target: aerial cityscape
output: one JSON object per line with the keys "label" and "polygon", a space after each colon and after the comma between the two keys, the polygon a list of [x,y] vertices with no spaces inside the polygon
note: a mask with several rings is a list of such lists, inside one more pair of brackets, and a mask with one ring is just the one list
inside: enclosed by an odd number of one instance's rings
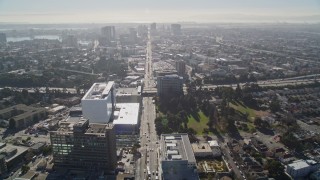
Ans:
{"label": "aerial cityscape", "polygon": [[[320,1],[307,0],[305,4],[295,0],[279,2],[272,0],[268,2],[248,0],[243,0],[243,4],[233,0],[226,2],[203,0],[197,2],[167,1],[160,2],[138,1],[108,2],[94,0],[95,4],[80,0],[70,0],[63,6],[37,0],[29,0],[35,4],[15,0],[2,0],[0,7],[0,179],[13,180],[208,180],[320,180]],[[217,11],[215,17],[210,11]],[[79,11],[84,13],[77,18]]]}

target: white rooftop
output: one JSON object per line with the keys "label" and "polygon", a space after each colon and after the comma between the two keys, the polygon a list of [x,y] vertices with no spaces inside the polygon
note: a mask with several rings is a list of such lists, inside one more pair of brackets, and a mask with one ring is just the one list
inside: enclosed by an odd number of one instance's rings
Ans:
{"label": "white rooftop", "polygon": [[139,103],[117,103],[115,112],[114,113],[114,119],[113,124],[136,124],[138,123],[139,111]]}
{"label": "white rooftop", "polygon": [[208,142],[211,148],[212,147],[219,147],[218,141],[216,140],[211,140],[213,141],[208,141]]}
{"label": "white rooftop", "polygon": [[290,167],[291,167],[296,170],[305,168],[309,167],[309,165],[306,161],[302,160],[296,160],[298,161],[294,161],[293,163],[287,165]]}
{"label": "white rooftop", "polygon": [[107,83],[94,83],[84,96],[82,99],[83,100],[96,100],[103,99],[107,97],[110,91],[114,84],[114,81],[110,81]]}

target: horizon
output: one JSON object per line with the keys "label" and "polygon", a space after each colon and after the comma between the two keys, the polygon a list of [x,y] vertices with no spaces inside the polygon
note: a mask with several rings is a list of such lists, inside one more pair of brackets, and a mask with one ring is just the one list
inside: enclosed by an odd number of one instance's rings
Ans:
{"label": "horizon", "polygon": [[308,0],[304,1],[294,0],[284,0],[280,2],[276,0],[263,1],[261,0],[243,0],[240,2],[236,0],[229,0],[222,2],[215,0],[202,0],[195,2],[189,0],[185,1],[179,0],[172,1],[164,0],[160,2],[156,1],[139,0],[135,1],[123,0],[121,2],[97,0],[92,1],[82,0],[70,0],[66,1],[58,0],[54,1],[50,0],[42,1],[44,0],[0,0],[0,23],[16,23],[41,24],[46,23],[50,24],[73,23],[146,23],[157,22],[161,23],[184,22],[210,23],[223,22],[272,22],[320,22],[320,0]]}

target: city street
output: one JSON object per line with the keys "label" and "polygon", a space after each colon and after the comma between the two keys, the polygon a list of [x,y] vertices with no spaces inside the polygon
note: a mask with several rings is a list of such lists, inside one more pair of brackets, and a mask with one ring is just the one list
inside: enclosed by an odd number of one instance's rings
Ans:
{"label": "city street", "polygon": [[[136,179],[156,179],[156,173],[158,170],[158,138],[156,133],[154,121],[156,117],[155,106],[152,97],[143,97],[142,106],[142,111],[140,131],[140,141],[141,149],[140,147],[141,158],[137,161],[136,174]],[[150,34],[149,36],[149,40],[147,44],[146,60],[145,69],[145,75],[144,84],[146,88],[154,86],[153,78],[152,73],[152,58],[151,45]]]}

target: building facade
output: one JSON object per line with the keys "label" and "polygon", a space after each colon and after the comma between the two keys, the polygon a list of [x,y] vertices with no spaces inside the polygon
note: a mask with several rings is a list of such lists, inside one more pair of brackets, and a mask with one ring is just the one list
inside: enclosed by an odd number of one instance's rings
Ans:
{"label": "building facade", "polygon": [[295,179],[300,177],[304,177],[308,175],[310,173],[315,171],[320,168],[320,164],[312,160],[297,160],[293,162],[292,163],[287,165],[286,170],[286,171],[291,177]]}
{"label": "building facade", "polygon": [[4,33],[0,33],[0,43],[6,43],[7,41],[6,34]]}
{"label": "building facade", "polygon": [[160,141],[160,168],[160,173],[163,180],[181,179],[190,180],[195,180],[199,179],[196,166],[196,161],[192,149],[189,139],[187,134],[162,134]]}
{"label": "building facade", "polygon": [[172,35],[181,35],[182,34],[181,31],[181,25],[179,24],[171,24],[171,29]]}
{"label": "building facade", "polygon": [[177,75],[164,75],[166,76],[161,76],[157,77],[157,93],[159,97],[169,96],[173,96],[182,95],[183,93],[183,78]]}
{"label": "building facade", "polygon": [[185,61],[177,61],[176,64],[176,68],[178,75],[183,77],[185,75],[186,65]]}
{"label": "building facade", "polygon": [[45,118],[47,116],[47,112],[45,108],[41,108],[29,106],[22,104],[17,104],[17,105],[7,108],[0,110],[0,119],[5,119],[9,121],[14,121],[15,128],[20,129],[27,127],[34,124],[40,120]]}
{"label": "building facade", "polygon": [[102,45],[106,45],[110,43],[110,41],[114,41],[116,37],[116,33],[115,28],[114,26],[104,26],[106,27],[102,27],[101,30],[101,36],[99,40],[99,41]]}
{"label": "building facade", "polygon": [[108,82],[109,83],[94,83],[92,86],[84,96],[81,101],[82,105],[83,116],[88,119],[90,119],[91,124],[92,123],[108,123],[113,116],[113,113],[115,109],[116,99],[116,93],[113,80]]}
{"label": "building facade", "polygon": [[89,124],[89,120],[81,118],[79,121],[73,122],[64,122],[57,131],[50,132],[50,139],[53,146],[53,158],[55,166],[59,168],[63,168],[85,170],[89,171],[106,172],[114,171],[116,166],[116,139],[114,130],[114,126],[111,124],[94,124],[96,123]]}

